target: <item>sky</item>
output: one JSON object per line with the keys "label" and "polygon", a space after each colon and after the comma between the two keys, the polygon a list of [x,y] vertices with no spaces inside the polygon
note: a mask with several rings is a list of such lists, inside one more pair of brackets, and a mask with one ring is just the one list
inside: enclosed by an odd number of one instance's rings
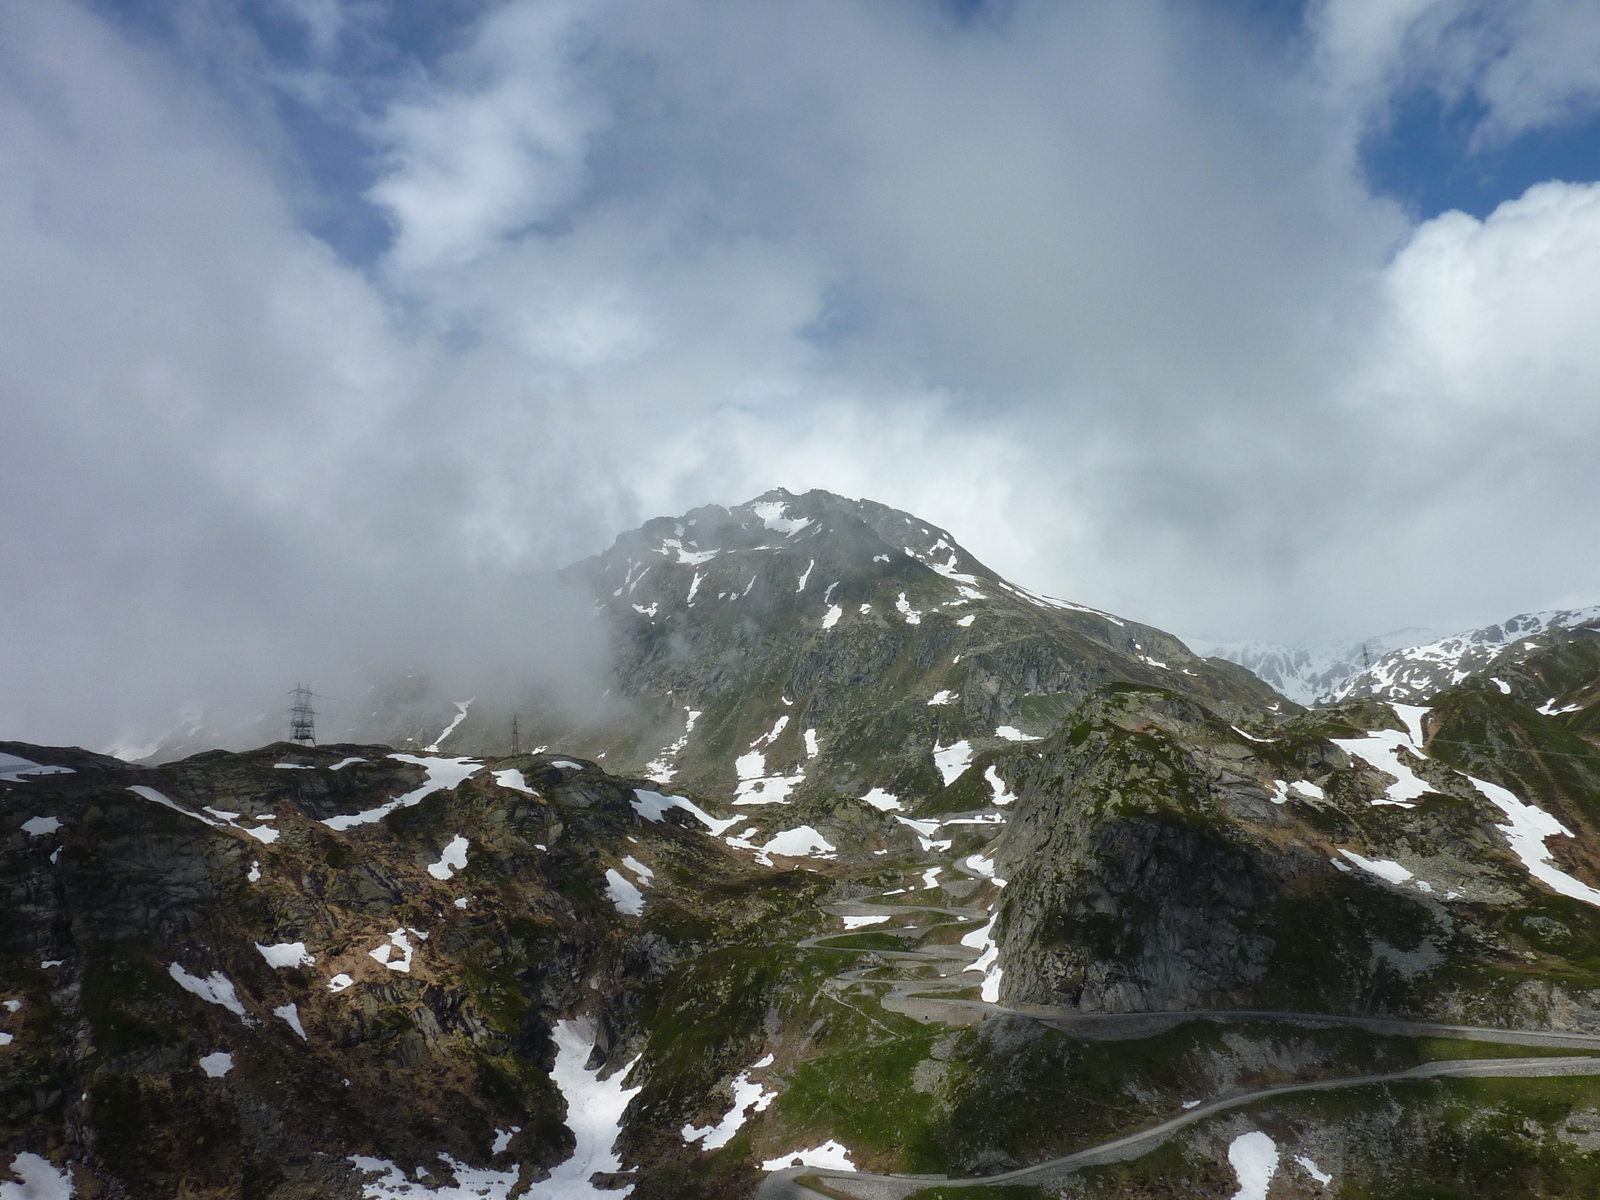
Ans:
{"label": "sky", "polygon": [[1523,611],[1600,601],[1594,522],[1600,476],[1600,5],[1578,0],[622,0],[34,0],[0,7],[0,735],[95,745],[170,723],[171,714],[368,668],[584,673],[599,655],[543,572],[597,550],[643,519],[786,487],[871,497],[944,525],[990,565],[1025,585],[1200,638],[1360,636],[1402,626],[1460,629]]}

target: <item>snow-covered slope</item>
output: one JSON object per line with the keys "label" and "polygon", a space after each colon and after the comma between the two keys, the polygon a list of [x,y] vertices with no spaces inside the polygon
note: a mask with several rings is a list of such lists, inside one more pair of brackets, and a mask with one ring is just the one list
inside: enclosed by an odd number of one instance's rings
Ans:
{"label": "snow-covered slope", "polygon": [[1422,645],[1441,637],[1441,631],[1412,627],[1357,640],[1342,638],[1305,641],[1292,645],[1256,640],[1212,642],[1190,639],[1189,645],[1198,652],[1244,666],[1291,700],[1308,705],[1330,693],[1392,651]]}
{"label": "snow-covered slope", "polygon": [[1406,703],[1420,702],[1499,662],[1516,661],[1541,646],[1540,636],[1552,630],[1572,628],[1600,621],[1600,605],[1586,608],[1521,614],[1498,623],[1387,653],[1367,670],[1356,673],[1331,690],[1326,698],[1335,702],[1349,698],[1374,697]]}

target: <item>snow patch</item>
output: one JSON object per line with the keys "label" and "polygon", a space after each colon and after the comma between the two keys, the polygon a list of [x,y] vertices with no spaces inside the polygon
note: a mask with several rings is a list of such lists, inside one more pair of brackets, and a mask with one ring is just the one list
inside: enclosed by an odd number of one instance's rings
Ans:
{"label": "snow patch", "polygon": [[540,793],[528,785],[522,772],[516,769],[502,769],[493,771],[492,776],[499,787],[538,797]]}
{"label": "snow patch", "polygon": [[941,690],[926,702],[928,706],[943,706],[951,704],[957,698],[957,694],[949,690]]}
{"label": "snow patch", "polygon": [[26,782],[29,777],[34,777],[55,774],[75,773],[71,767],[43,765],[28,759],[6,753],[0,753],[0,782]]}
{"label": "snow patch", "polygon": [[514,1125],[507,1129],[496,1128],[495,1135],[491,1150],[492,1154],[500,1154],[506,1150],[515,1134],[521,1132],[521,1126]]}
{"label": "snow patch", "polygon": [[995,736],[1007,741],[1020,743],[1041,740],[1039,736],[1027,735],[1017,728],[1012,726],[998,726],[995,731]]}
{"label": "snow patch", "polygon": [[1511,848],[1532,877],[1559,893],[1600,907],[1600,891],[1581,882],[1561,870],[1549,856],[1544,840],[1550,836],[1571,834],[1555,817],[1532,805],[1525,804],[1507,789],[1468,775],[1473,785],[1509,818],[1506,836]]}
{"label": "snow patch", "polygon": [[841,619],[843,611],[842,607],[838,605],[833,605],[829,607],[822,620],[821,625],[822,629],[830,629]]}
{"label": "snow patch", "polygon": [[[1421,757],[1420,717],[1416,717],[1418,725],[1416,734],[1385,730],[1370,731],[1363,739],[1330,739],[1348,754],[1380,770],[1396,777],[1397,783],[1387,786],[1384,797],[1373,800],[1374,805],[1392,805],[1409,808],[1424,795],[1432,793],[1435,789],[1417,776],[1398,756],[1402,749]],[[1394,706],[1398,714],[1411,726],[1407,714],[1398,711],[1413,706]],[[1427,709],[1416,709],[1417,714]]]}
{"label": "snow patch", "polygon": [[868,916],[856,915],[844,915],[841,919],[847,931],[873,926],[887,922],[891,918],[886,914]]}
{"label": "snow patch", "polygon": [[994,928],[999,915],[995,915],[982,927],[969,933],[959,940],[961,945],[981,950],[979,956],[966,970],[978,972],[983,975],[983,982],[980,988],[980,998],[986,1003],[997,1003],[999,999],[999,990],[1002,978],[1002,971],[998,964],[999,947],[994,937]]}
{"label": "snow patch", "polygon": [[896,607],[903,617],[906,623],[912,625],[920,624],[921,618],[921,613],[910,606],[906,593],[900,593],[896,602]]}
{"label": "snow patch", "polygon": [[780,832],[759,848],[767,855],[775,854],[790,857],[806,857],[831,858],[837,848],[811,826],[805,825]]}
{"label": "snow patch", "polygon": [[62,827],[62,822],[56,817],[35,816],[22,824],[22,830],[33,836],[40,836],[56,832]]}
{"label": "snow patch", "polygon": [[619,1191],[602,1191],[588,1182],[593,1173],[619,1171],[621,1162],[612,1149],[619,1131],[624,1111],[639,1088],[624,1088],[624,1081],[634,1063],[619,1069],[606,1081],[584,1068],[592,1047],[592,1039],[584,1035],[576,1021],[561,1021],[552,1034],[558,1053],[551,1076],[567,1102],[566,1126],[573,1132],[576,1144],[573,1156],[553,1169],[549,1180],[536,1185],[533,1194],[544,1200],[600,1200],[629,1194],[632,1185]]}
{"label": "snow patch", "polygon": [[256,942],[255,947],[262,955],[269,965],[277,969],[315,965],[315,956],[308,953],[304,942],[280,943],[269,946]]}
{"label": "snow patch", "polygon": [[773,1172],[792,1166],[797,1162],[803,1166],[823,1169],[856,1170],[846,1147],[831,1139],[818,1147],[790,1152],[762,1162],[762,1171]]}
{"label": "snow patch", "polygon": [[967,740],[960,740],[947,747],[939,748],[936,743],[934,754],[934,761],[943,778],[945,788],[949,786],[969,767],[973,748]]}
{"label": "snow patch", "polygon": [[342,831],[353,827],[377,822],[390,812],[400,808],[414,806],[436,791],[454,788],[481,769],[482,763],[470,758],[428,757],[396,753],[388,756],[394,760],[423,766],[427,774],[422,786],[380,806],[354,814],[339,815],[321,822],[327,827]]}
{"label": "snow patch", "polygon": [[428,873],[434,878],[442,881],[450,879],[456,871],[465,869],[467,864],[468,840],[465,836],[457,835],[444,849],[439,860],[427,867]]}
{"label": "snow patch", "polygon": [[751,510],[763,523],[767,529],[791,536],[814,523],[811,518],[790,518],[786,516],[787,506],[781,501],[762,501],[752,505]]}
{"label": "snow patch", "polygon": [[815,566],[815,560],[811,558],[806,569],[800,576],[796,590],[796,594],[804,591],[807,581]]}
{"label": "snow patch", "polygon": [[[519,1168],[497,1171],[470,1167],[442,1153],[438,1157],[454,1174],[458,1183],[431,1188],[420,1182],[408,1179],[398,1166],[387,1160],[357,1155],[349,1156],[348,1160],[361,1171],[381,1176],[362,1182],[362,1200],[507,1200],[518,1180]],[[598,1191],[585,1190],[580,1192],[559,1192],[541,1191],[538,1195],[555,1197],[604,1195]]]}
{"label": "snow patch", "polygon": [[975,622],[975,614],[969,614],[956,621],[957,626],[964,628],[970,627]]}
{"label": "snow patch", "polygon": [[179,964],[175,962],[169,965],[168,973],[183,989],[210,1003],[216,1004],[241,1017],[247,1017],[246,1010],[238,998],[233,984],[221,971],[214,971],[204,979],[191,975]]}
{"label": "snow patch", "polygon": [[643,894],[633,882],[614,868],[608,868],[606,872],[607,886],[606,894],[620,913],[631,916],[638,916],[642,914],[645,901]]}
{"label": "snow patch", "polygon": [[1307,1156],[1297,1154],[1293,1161],[1309,1174],[1315,1181],[1324,1186],[1332,1182],[1333,1176],[1321,1170],[1315,1162]]}
{"label": "snow patch", "polygon": [[[387,942],[368,952],[370,957],[393,971],[409,973],[415,950],[407,936],[408,932],[424,939],[426,935],[409,927],[403,927],[389,933]],[[393,956],[397,948],[402,956],[396,960]]]}
{"label": "snow patch", "polygon": [[[247,834],[266,844],[271,844],[277,840],[280,835],[278,830],[267,825],[244,826],[237,822],[242,813],[220,810],[208,805],[203,807],[203,811],[216,819],[213,823],[217,823]],[[268,822],[276,819],[276,813],[254,814],[253,819],[260,822]]]}
{"label": "snow patch", "polygon": [[1105,619],[1120,627],[1125,627],[1125,622],[1100,610],[1046,596],[1001,580],[1000,585],[1019,597],[1037,606],[1088,613]]}
{"label": "snow patch", "polygon": [[1273,1140],[1265,1133],[1254,1131],[1237,1136],[1229,1145],[1228,1158],[1238,1178],[1239,1188],[1230,1200],[1266,1200],[1269,1185],[1278,1168],[1279,1152]]}
{"label": "snow patch", "polygon": [[990,880],[1000,887],[1006,886],[1007,881],[995,875],[995,861],[991,858],[978,854],[973,854],[964,859],[960,865],[967,870]]}
{"label": "snow patch", "polygon": [[131,785],[126,789],[146,800],[163,806],[190,818],[212,827],[225,826],[228,822],[211,818],[184,808],[156,789],[145,785]]}
{"label": "snow patch", "polygon": [[688,812],[708,828],[713,836],[720,836],[734,825],[745,819],[741,816],[723,820],[712,817],[692,802],[683,797],[667,795],[647,789],[634,789],[635,799],[631,802],[634,809],[642,818],[655,822],[661,822],[666,811],[673,808],[680,808]]}
{"label": "snow patch", "polygon": [[993,792],[992,803],[1001,807],[1008,806],[1016,800],[1015,794],[1010,791],[994,765],[990,765],[985,771],[984,778],[989,784]]}
{"label": "snow patch", "polygon": [[903,810],[903,806],[897,797],[880,787],[875,787],[859,799],[878,810],[887,812]]}
{"label": "snow patch", "polygon": [[305,1041],[309,1040],[298,1013],[296,1003],[290,1003],[273,1009],[274,1015],[282,1019]]}
{"label": "snow patch", "polygon": [[771,746],[778,738],[787,726],[789,719],[788,715],[780,715],[776,719],[771,729],[766,733],[753,740],[750,747]]}
{"label": "snow patch", "polygon": [[1339,853],[1369,873],[1387,882],[1397,886],[1407,883],[1414,879],[1413,873],[1399,864],[1390,860],[1373,860],[1346,849],[1340,849]]}
{"label": "snow patch", "polygon": [[[752,1112],[763,1112],[779,1094],[775,1091],[768,1091],[760,1084],[751,1082],[748,1070],[739,1074],[733,1082],[734,1099],[732,1108],[717,1124],[704,1127],[684,1126],[680,1134],[686,1143],[702,1142],[702,1149],[713,1150],[727,1145],[743,1126]],[[753,1066],[752,1070],[771,1064],[773,1057],[769,1055]]]}
{"label": "snow patch", "polygon": [[328,989],[336,994],[348,989],[355,982],[351,976],[345,973],[339,973],[332,977],[327,984]]}
{"label": "snow patch", "polygon": [[473,700],[454,702],[458,711],[455,717],[445,728],[431,746],[424,747],[428,753],[438,753],[443,742],[450,736],[466,717],[469,708]]}
{"label": "snow patch", "polygon": [[11,1172],[19,1177],[21,1182],[0,1182],[0,1200],[71,1200],[74,1190],[71,1168],[58,1169],[49,1160],[30,1152],[20,1152],[12,1161]]}
{"label": "snow patch", "polygon": [[356,756],[352,756],[344,759],[328,768],[332,771],[338,771],[350,765],[360,762],[368,762],[367,758]]}
{"label": "snow patch", "polygon": [[677,774],[676,759],[687,746],[694,727],[702,712],[685,707],[686,721],[684,731],[677,739],[662,750],[656,759],[646,765],[645,770],[647,776],[659,782],[668,782]]}
{"label": "snow patch", "polygon": [[[804,780],[804,771],[791,776],[766,775],[765,755],[759,750],[753,750],[735,760],[735,768],[739,781],[736,787],[734,805],[787,803],[789,793]],[[771,731],[762,738],[758,738],[753,745],[768,743],[777,737],[787,723],[788,716],[780,716]]]}
{"label": "snow patch", "polygon": [[207,1076],[213,1078],[220,1078],[226,1075],[234,1066],[231,1054],[219,1051],[200,1058],[198,1064]]}
{"label": "snow patch", "polygon": [[953,844],[953,840],[934,840],[932,835],[940,830],[942,824],[936,820],[907,818],[896,815],[893,819],[912,829],[916,833],[920,848],[925,852],[934,852],[946,850]]}

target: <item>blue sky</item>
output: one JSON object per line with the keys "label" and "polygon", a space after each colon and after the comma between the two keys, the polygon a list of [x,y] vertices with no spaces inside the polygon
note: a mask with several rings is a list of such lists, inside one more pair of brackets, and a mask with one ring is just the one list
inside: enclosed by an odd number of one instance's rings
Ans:
{"label": "blue sky", "polygon": [[[467,627],[498,628],[494,607],[460,620],[461,579],[479,596],[589,552],[647,516],[814,485],[920,512],[1018,582],[1199,638],[1355,636],[1417,624],[1450,629],[1600,597],[1600,563],[1572,550],[1592,540],[1600,443],[1600,7],[1576,0],[1003,0],[674,0],[43,0],[0,9],[0,263],[14,287],[0,297],[0,557],[30,566],[0,600],[18,654],[0,668],[0,727],[45,738],[247,690],[263,664],[476,661]],[[68,681],[88,672],[103,683],[91,718]]]}
{"label": "blue sky", "polygon": [[[1592,91],[1567,118],[1482,145],[1473,142],[1490,109],[1479,96],[1441,90],[1438,80],[1410,79],[1397,88],[1358,146],[1360,164],[1374,193],[1398,200],[1418,220],[1456,208],[1481,219],[1543,180],[1590,181],[1600,177],[1600,105]],[[238,6],[235,19],[250,30],[270,68],[294,71],[325,69],[341,74],[357,93],[348,102],[375,111],[409,76],[437,69],[441,58],[469,43],[474,29],[495,6],[485,0],[373,3],[345,18],[346,27],[330,44],[318,45],[316,25],[303,14],[314,9],[272,0],[251,0]],[[388,246],[391,234],[382,213],[363,198],[383,170],[371,142],[349,124],[349,112],[332,113],[286,90],[276,91],[277,113],[319,201],[307,214],[307,224],[352,262],[373,262]],[[1302,0],[1203,0],[1192,8],[1201,18],[1234,24],[1289,61],[1306,58],[1314,35],[1307,22],[1316,16]],[[154,40],[179,41],[172,5],[148,0],[100,0],[103,12]],[[979,31],[1003,27],[1016,6],[1008,0],[927,0],[957,28]]]}

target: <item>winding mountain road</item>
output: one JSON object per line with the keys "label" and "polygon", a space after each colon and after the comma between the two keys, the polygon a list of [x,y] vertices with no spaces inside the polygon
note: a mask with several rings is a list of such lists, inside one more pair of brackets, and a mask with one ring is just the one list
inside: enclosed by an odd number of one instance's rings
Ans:
{"label": "winding mountain road", "polygon": [[[880,961],[841,972],[836,978],[847,987],[862,983],[890,984],[879,1005],[924,1023],[969,1026],[994,1013],[1030,1017],[1082,1039],[1129,1040],[1154,1036],[1193,1020],[1235,1024],[1262,1022],[1353,1028],[1390,1036],[1430,1037],[1555,1049],[1588,1050],[1600,1055],[1600,1034],[1543,1030],[1508,1029],[1367,1016],[1276,1011],[1219,1010],[1129,1013],[1083,1013],[1074,1009],[1037,1005],[1007,1005],[964,998],[977,984],[969,969],[981,952],[965,945],[923,941],[916,948],[894,949],[838,945],[839,941],[869,932],[916,940],[951,923],[869,926],[806,938],[797,947],[870,954]],[[1155,1148],[1180,1129],[1214,1115],[1270,1097],[1441,1078],[1567,1076],[1600,1074],[1600,1056],[1440,1060],[1390,1073],[1274,1085],[1215,1099],[1150,1127],[1103,1144],[1001,1174],[962,1179],[933,1176],[886,1175],[813,1167],[791,1167],[769,1174],[756,1194],[759,1200],[826,1200],[824,1195],[798,1181],[803,1177],[817,1177],[832,1192],[868,1200],[899,1200],[934,1184],[945,1188],[1055,1182],[1085,1167],[1136,1158]],[[863,899],[827,906],[838,917],[901,917],[927,912],[977,926],[989,920],[989,910]],[[880,972],[922,966],[931,968],[932,976],[885,978]]]}

